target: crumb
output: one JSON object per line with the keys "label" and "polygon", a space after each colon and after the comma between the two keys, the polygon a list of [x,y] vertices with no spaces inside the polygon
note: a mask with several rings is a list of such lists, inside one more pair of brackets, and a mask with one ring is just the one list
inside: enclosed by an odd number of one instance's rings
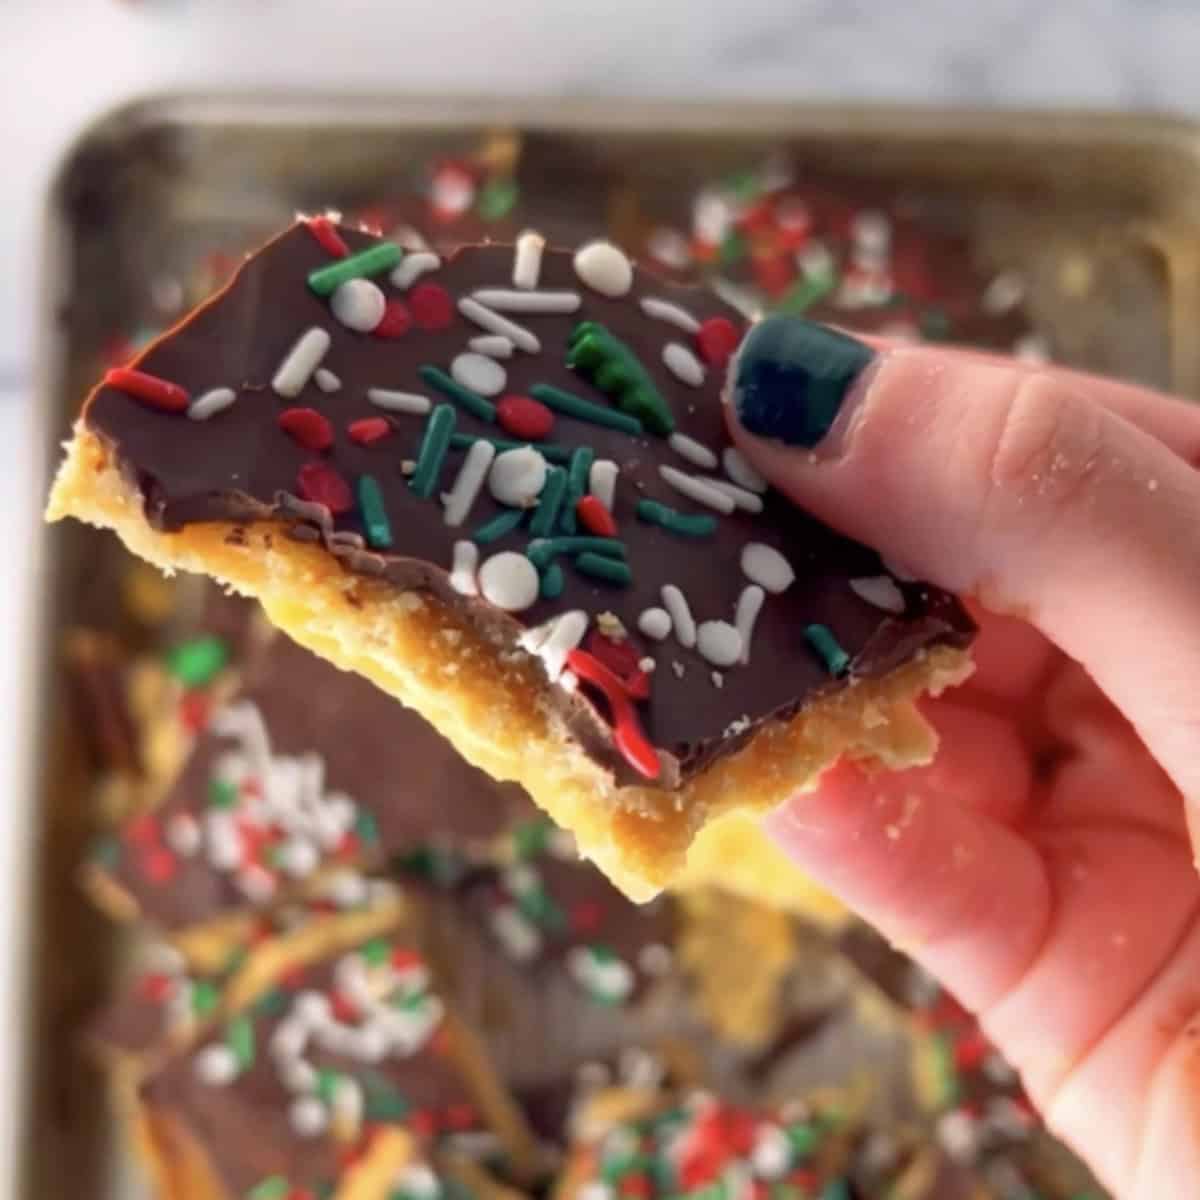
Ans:
{"label": "crumb", "polygon": [[685,668],[683,664],[677,660],[672,660],[671,667],[676,677],[682,679],[685,672]]}
{"label": "crumb", "polygon": [[710,675],[711,680],[714,686],[719,689],[723,687],[724,677],[722,673],[714,670]]}
{"label": "crumb", "polygon": [[656,660],[648,655],[638,660],[638,665],[639,669],[648,674],[653,672],[656,668]]}
{"label": "crumb", "polygon": [[744,714],[728,724],[723,733],[723,737],[735,737],[740,735],[750,728],[751,724],[751,720],[748,714]]}
{"label": "crumb", "polygon": [[401,461],[400,466],[401,473],[406,476],[410,476],[414,474],[416,470],[416,460],[406,459]]}
{"label": "crumb", "polygon": [[598,614],[596,618],[596,623],[599,630],[604,636],[614,641],[624,641],[628,636],[626,628],[620,618],[610,611],[605,611]]}

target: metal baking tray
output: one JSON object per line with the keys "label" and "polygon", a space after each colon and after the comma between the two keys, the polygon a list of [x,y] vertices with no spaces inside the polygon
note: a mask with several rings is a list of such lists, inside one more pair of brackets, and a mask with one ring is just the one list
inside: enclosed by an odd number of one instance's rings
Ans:
{"label": "metal baking tray", "polygon": [[[807,174],[916,197],[969,239],[975,256],[992,269],[1017,268],[1029,281],[1028,308],[1060,360],[1200,395],[1200,194],[1200,128],[1156,119],[1049,114],[997,115],[845,108],[618,105],[610,102],[216,97],[157,98],[105,116],[81,136],[63,163],[49,201],[44,241],[37,454],[47,480],[59,446],[114,330],[170,314],[182,301],[179,282],[198,258],[217,248],[239,250],[289,220],[296,209],[355,208],[404,189],[410,164],[477,145],[490,133],[518,140],[522,221],[567,239],[606,228],[617,236],[665,211],[706,181],[787,147]],[[103,1105],[100,1081],[77,1056],[74,1035],[111,980],[121,941],[75,887],[75,870],[95,818],[88,803],[91,767],[65,697],[59,650],[65,629],[80,624],[130,633],[116,598],[128,561],[114,539],[71,524],[42,533],[45,591],[37,607],[34,737],[27,751],[34,883],[31,896],[7,898],[29,914],[28,969],[16,983],[23,1006],[27,1071],[6,1082],[23,1123],[21,1175],[8,1194],[40,1197],[139,1195]]]}

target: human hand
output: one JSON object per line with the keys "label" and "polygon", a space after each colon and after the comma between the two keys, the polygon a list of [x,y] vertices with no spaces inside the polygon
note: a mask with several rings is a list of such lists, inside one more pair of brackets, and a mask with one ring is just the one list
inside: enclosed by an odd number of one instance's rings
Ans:
{"label": "human hand", "polygon": [[981,1017],[983,1028],[1016,1067],[1047,1121],[1119,1196],[1135,1200],[1200,1194],[1200,729],[1200,408],[1123,384],[966,352],[883,346],[873,359],[859,341],[789,318],[772,318],[751,330],[730,378],[730,427],[743,453],[784,493],[830,524],[880,550],[888,563],[967,596],[980,623],[976,674],[963,688],[926,706],[943,739],[936,762],[926,768],[873,776],[848,763],[827,772],[817,793],[798,796],[769,817],[769,830],[804,869],[916,958]]}

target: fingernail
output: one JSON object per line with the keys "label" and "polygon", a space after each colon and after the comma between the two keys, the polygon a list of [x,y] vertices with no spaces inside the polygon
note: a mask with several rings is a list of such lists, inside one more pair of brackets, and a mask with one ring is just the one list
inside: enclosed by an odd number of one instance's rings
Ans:
{"label": "fingernail", "polygon": [[877,356],[870,346],[844,333],[800,318],[779,315],[766,318],[752,326],[739,349],[731,370],[727,394],[742,426],[750,433],[792,446],[812,448],[823,442],[835,424],[844,429],[849,408],[863,392],[854,386]]}

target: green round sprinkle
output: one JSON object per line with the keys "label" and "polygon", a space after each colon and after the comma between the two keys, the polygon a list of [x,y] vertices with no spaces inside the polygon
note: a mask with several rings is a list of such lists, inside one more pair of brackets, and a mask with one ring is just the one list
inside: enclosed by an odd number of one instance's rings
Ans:
{"label": "green round sprinkle", "polygon": [[364,1115],[369,1121],[386,1122],[396,1122],[404,1119],[411,1110],[411,1105],[401,1092],[393,1086],[387,1078],[378,1072],[370,1071],[360,1077],[364,1096]]}
{"label": "green round sprinkle", "polygon": [[496,418],[495,406],[488,400],[460,384],[440,368],[430,365],[422,365],[417,372],[428,385],[456,402],[465,410],[478,419],[493,423]]}
{"label": "green round sprinkle", "polygon": [[256,1017],[267,1018],[282,1015],[289,1006],[289,995],[283,988],[272,988],[262,995],[254,1004],[252,1010]]}
{"label": "green round sprinkle", "polygon": [[811,624],[804,629],[804,637],[823,662],[830,675],[836,677],[845,673],[850,663],[850,657],[840,645],[831,631],[823,624]]}
{"label": "green round sprinkle", "polygon": [[391,943],[385,938],[377,937],[364,944],[360,949],[360,955],[369,965],[376,966],[384,964],[390,960],[392,949]]}
{"label": "green round sprinkle", "polygon": [[246,1194],[246,1200],[285,1200],[291,1189],[287,1179],[282,1176],[274,1175],[263,1179],[252,1187]]}
{"label": "green round sprinkle", "polygon": [[223,640],[214,636],[202,636],[179,644],[167,652],[167,669],[188,688],[201,687],[209,684],[225,666],[229,658],[229,648]]}
{"label": "green round sprinkle", "polygon": [[559,563],[551,563],[541,576],[539,590],[541,598],[548,600],[553,600],[561,596],[565,588],[565,575]]}
{"label": "green round sprinkle", "polygon": [[592,447],[582,446],[576,448],[572,453],[568,470],[568,487],[561,514],[560,523],[564,534],[573,535],[576,529],[576,503],[587,493],[590,469],[596,455]]}
{"label": "green round sprinkle", "polygon": [[807,1123],[800,1123],[786,1127],[785,1133],[795,1155],[800,1158],[806,1158],[820,1145],[821,1137],[815,1126]]}
{"label": "green round sprinkle", "polygon": [[565,415],[638,437],[642,432],[642,424],[638,419],[616,409],[597,404],[553,386],[545,384],[534,384],[529,391],[530,396],[548,407]]}
{"label": "green round sprinkle", "polygon": [[485,221],[499,220],[508,214],[516,205],[519,195],[519,190],[515,180],[510,177],[490,180],[480,191],[477,203],[478,214]]}
{"label": "green round sprinkle", "polygon": [[455,432],[451,439],[451,446],[457,449],[468,449],[474,442],[482,440],[491,443],[499,453],[511,449],[531,447],[537,450],[548,462],[564,464],[569,461],[571,454],[570,448],[550,443],[534,443],[487,436],[483,437]]}
{"label": "green round sprinkle", "polygon": [[380,273],[390,269],[400,262],[403,252],[399,246],[389,241],[374,245],[356,254],[334,261],[311,272],[308,276],[308,287],[319,296],[328,296],[342,284],[350,280]]}
{"label": "green round sprinkle", "polygon": [[505,509],[477,529],[472,535],[472,540],[479,545],[487,545],[493,543],[516,529],[521,523],[525,515],[525,511],[520,509]]}
{"label": "green round sprinkle", "polygon": [[448,404],[441,404],[434,408],[427,422],[418,455],[416,468],[410,479],[410,488],[422,498],[429,498],[435,491],[457,418],[454,408]]}
{"label": "green round sprinkle", "polygon": [[723,240],[719,248],[719,258],[722,265],[730,266],[740,262],[747,254],[747,244],[745,238],[736,231],[730,231]]}
{"label": "green round sprinkle", "polygon": [[567,473],[562,467],[552,467],[547,470],[545,481],[529,525],[530,533],[536,537],[545,537],[553,531],[567,487]]}
{"label": "green round sprinkle", "polygon": [[583,574],[620,586],[629,586],[632,581],[632,573],[628,565],[623,561],[591,552],[586,552],[577,556],[574,560],[575,567]]}
{"label": "green round sprinkle", "polygon": [[220,778],[210,779],[208,786],[208,803],[210,807],[225,809],[234,807],[238,799],[238,788],[231,782]]}
{"label": "green round sprinkle", "polygon": [[535,818],[515,825],[511,833],[517,858],[527,860],[538,856],[546,850],[555,827],[549,820]]}
{"label": "green round sprinkle", "polygon": [[239,1065],[245,1070],[253,1065],[255,1057],[255,1042],[253,1026],[249,1017],[243,1015],[234,1018],[229,1022],[226,1032],[226,1041],[228,1046],[232,1050]]}
{"label": "green round sprinkle", "polygon": [[217,1006],[219,999],[218,989],[210,980],[196,980],[193,984],[191,991],[191,1004],[194,1015],[205,1016],[213,1012]]}
{"label": "green round sprinkle", "polygon": [[642,499],[637,502],[636,511],[639,519],[658,526],[681,536],[697,538],[712,536],[718,527],[716,518],[707,514],[684,514],[668,506],[649,499]]}
{"label": "green round sprinkle", "polygon": [[379,834],[377,822],[373,814],[361,809],[355,821],[355,833],[363,843],[370,845],[378,841]]}
{"label": "green round sprinkle", "polygon": [[318,1098],[328,1106],[332,1105],[334,1096],[339,1078],[339,1072],[329,1068],[318,1068],[315,1092]]}
{"label": "green round sprinkle", "polygon": [[380,485],[373,475],[365,474],[358,479],[358,496],[367,542],[372,548],[387,549],[392,546],[392,535]]}

